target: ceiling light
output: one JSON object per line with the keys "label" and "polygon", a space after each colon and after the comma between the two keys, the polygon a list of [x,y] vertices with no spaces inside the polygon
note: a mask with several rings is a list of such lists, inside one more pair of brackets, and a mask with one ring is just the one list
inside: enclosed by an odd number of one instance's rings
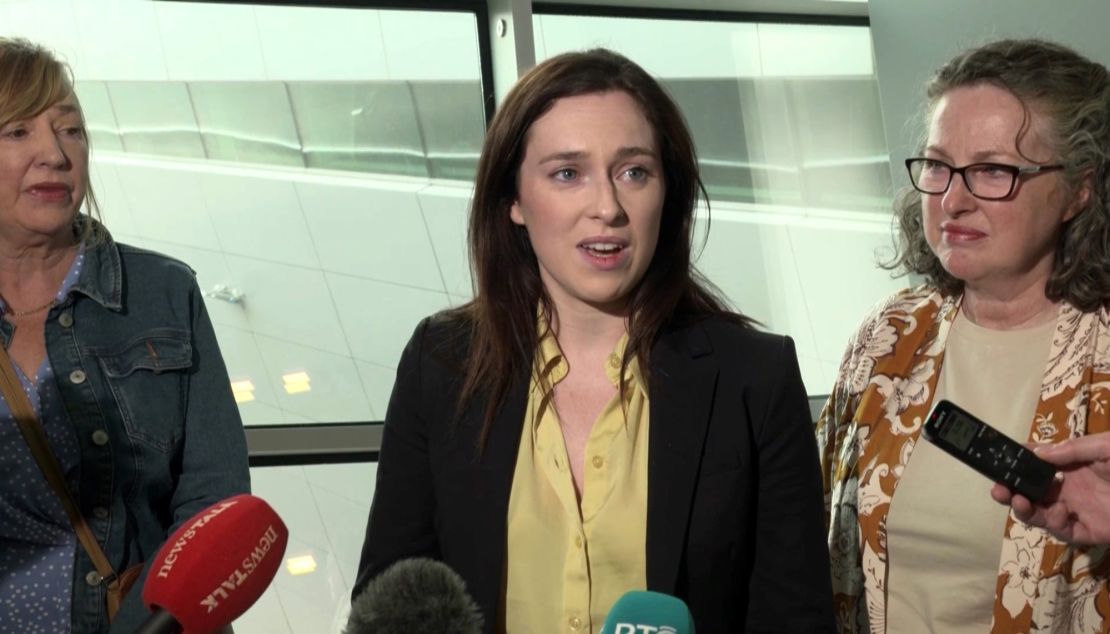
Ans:
{"label": "ceiling light", "polygon": [[289,573],[294,576],[309,574],[315,571],[317,567],[316,561],[312,555],[303,555],[305,556],[292,557],[286,560],[286,568]]}
{"label": "ceiling light", "polygon": [[310,380],[308,373],[302,371],[283,375],[283,383],[285,391],[289,394],[295,394],[311,391]]}
{"label": "ceiling light", "polygon": [[254,393],[255,387],[249,379],[232,381],[231,386],[236,403],[243,403],[255,400]]}

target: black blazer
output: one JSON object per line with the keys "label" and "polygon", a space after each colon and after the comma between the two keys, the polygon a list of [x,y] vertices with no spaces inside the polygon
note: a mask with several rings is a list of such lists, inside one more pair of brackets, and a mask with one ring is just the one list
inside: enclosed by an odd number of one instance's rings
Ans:
{"label": "black blazer", "polygon": [[[680,597],[689,605],[699,632],[834,632],[832,598],[818,457],[807,401],[792,341],[714,317],[666,331],[652,349],[651,365],[646,564],[648,589]],[[486,632],[494,632],[501,606],[507,539],[507,508],[525,412],[529,377],[521,372],[495,419],[484,452],[476,450],[485,404],[479,399],[453,423],[469,329],[462,321],[439,316],[426,319],[417,328],[403,354],[385,422],[376,486],[354,596],[378,573],[400,559],[423,556],[441,560],[461,575],[486,618]]]}

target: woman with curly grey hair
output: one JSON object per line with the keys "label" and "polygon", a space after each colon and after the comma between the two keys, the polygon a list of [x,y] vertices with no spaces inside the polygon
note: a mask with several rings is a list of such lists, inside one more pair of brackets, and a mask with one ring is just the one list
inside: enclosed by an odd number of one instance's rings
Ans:
{"label": "woman with curly grey hair", "polygon": [[[1110,621],[1110,536],[1106,509],[1110,504],[1110,293],[1110,78],[1105,67],[1055,43],[1025,39],[998,41],[963,52],[939,69],[927,85],[926,133],[917,155],[905,161],[911,185],[897,201],[898,251],[889,267],[924,277],[925,284],[888,297],[863,322],[845,354],[833,392],[818,422],[836,606],[841,632],[958,632],[1104,631]],[[980,477],[919,436],[930,407],[942,398],[953,401],[1017,441],[1032,444],[1064,474],[1045,499],[1036,504]]]}

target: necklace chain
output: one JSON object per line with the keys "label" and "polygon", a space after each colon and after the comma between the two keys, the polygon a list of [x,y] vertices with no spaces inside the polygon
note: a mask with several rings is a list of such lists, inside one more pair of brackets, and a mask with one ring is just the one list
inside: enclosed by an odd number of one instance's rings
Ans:
{"label": "necklace chain", "polygon": [[13,317],[21,317],[31,315],[48,309],[54,306],[56,302],[56,299],[52,298],[49,302],[33,308],[19,311],[15,310],[10,306],[7,306],[7,312]]}

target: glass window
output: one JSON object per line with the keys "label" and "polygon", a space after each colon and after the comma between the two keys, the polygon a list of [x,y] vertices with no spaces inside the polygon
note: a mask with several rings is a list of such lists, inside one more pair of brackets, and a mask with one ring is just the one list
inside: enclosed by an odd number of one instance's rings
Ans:
{"label": "glass window", "polygon": [[376,475],[376,463],[269,467],[252,467],[251,476],[254,494],[265,499],[285,522],[290,535],[284,559],[273,582],[259,600],[233,625],[237,634],[279,634],[338,633],[344,631],[367,523]]}
{"label": "glass window", "polygon": [[234,393],[247,425],[380,420],[384,415],[400,351],[421,317],[461,301],[457,273],[468,269],[464,251],[458,248],[485,124],[476,14],[462,11],[344,9],[208,3],[87,0],[79,2],[14,1],[0,8],[0,35],[23,35],[55,48],[72,66],[91,132],[92,180],[107,226],[117,240],[177,256],[196,270],[227,364]]}
{"label": "glass window", "polygon": [[868,307],[904,283],[876,266],[876,256],[890,251],[891,181],[868,27],[854,26],[539,15],[533,19],[537,60],[568,51],[605,46],[632,58],[661,81],[683,111],[693,135],[711,204],[711,229],[697,264],[738,309],[758,319],[768,330],[790,335],[796,343],[804,379],[812,394],[828,393],[847,339]]}

